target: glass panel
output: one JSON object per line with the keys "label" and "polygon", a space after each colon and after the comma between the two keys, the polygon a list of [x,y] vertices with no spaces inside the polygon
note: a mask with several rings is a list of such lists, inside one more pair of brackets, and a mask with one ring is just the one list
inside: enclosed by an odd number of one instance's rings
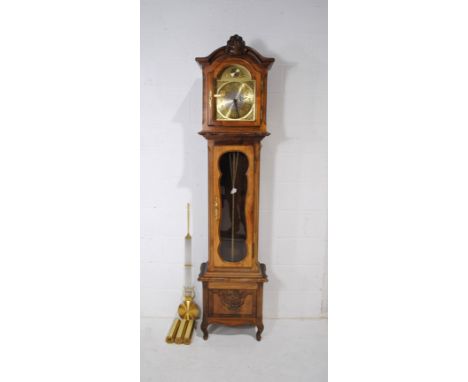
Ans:
{"label": "glass panel", "polygon": [[245,258],[247,253],[246,236],[245,201],[247,193],[247,178],[246,174],[248,167],[248,160],[245,154],[238,152],[227,152],[222,155],[219,160],[219,168],[221,172],[220,183],[221,206],[220,233],[220,242],[218,250],[219,254],[224,261],[234,262],[238,262]]}

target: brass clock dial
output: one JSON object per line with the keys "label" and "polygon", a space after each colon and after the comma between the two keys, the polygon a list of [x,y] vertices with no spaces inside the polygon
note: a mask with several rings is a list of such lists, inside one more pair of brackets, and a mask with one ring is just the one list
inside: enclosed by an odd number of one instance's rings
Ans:
{"label": "brass clock dial", "polygon": [[244,119],[253,111],[254,105],[254,91],[246,82],[229,82],[222,85],[218,90],[216,105],[217,105],[217,111],[222,118],[231,120]]}
{"label": "brass clock dial", "polygon": [[247,69],[239,65],[233,65],[224,70],[216,84],[216,88],[217,92],[214,96],[216,100],[216,120],[242,121],[251,121],[255,119],[255,81],[252,80],[250,74]]}

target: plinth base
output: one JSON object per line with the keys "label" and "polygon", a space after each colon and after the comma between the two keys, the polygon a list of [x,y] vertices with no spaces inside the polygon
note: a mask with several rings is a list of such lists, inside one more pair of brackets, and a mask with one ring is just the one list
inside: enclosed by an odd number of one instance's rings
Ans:
{"label": "plinth base", "polygon": [[256,337],[259,342],[261,339],[261,334],[264,328],[262,311],[263,303],[263,285],[267,280],[264,264],[261,263],[262,277],[249,277],[243,274],[242,278],[238,277],[222,277],[222,275],[216,276],[205,276],[203,271],[207,268],[202,264],[202,271],[198,279],[203,282],[203,319],[201,325],[204,340],[208,339],[208,326],[213,323],[230,326],[251,325],[258,327]]}

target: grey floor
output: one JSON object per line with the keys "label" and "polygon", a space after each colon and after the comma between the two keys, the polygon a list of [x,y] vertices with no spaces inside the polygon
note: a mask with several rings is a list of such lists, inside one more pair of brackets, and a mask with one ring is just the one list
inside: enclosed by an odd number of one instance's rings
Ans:
{"label": "grey floor", "polygon": [[165,337],[172,323],[172,319],[150,318],[141,318],[141,382],[216,381],[230,382],[239,381],[247,382],[254,381],[280,382],[285,381],[298,382],[302,381],[325,382],[327,378],[327,319],[280,319],[264,320],[265,327],[261,342],[255,341],[255,329],[251,327],[239,327],[235,328],[213,325],[209,327],[210,336],[207,342],[203,340],[199,327],[199,323],[191,345],[165,344]]}

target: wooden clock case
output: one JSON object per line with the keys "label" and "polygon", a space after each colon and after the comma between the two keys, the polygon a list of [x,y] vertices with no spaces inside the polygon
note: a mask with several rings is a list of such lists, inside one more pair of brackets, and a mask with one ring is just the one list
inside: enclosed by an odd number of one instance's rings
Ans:
{"label": "wooden clock case", "polygon": [[[246,45],[241,36],[235,35],[229,39],[226,46],[220,47],[207,56],[195,58],[203,70],[203,125],[200,134],[208,140],[209,251],[208,262],[202,264],[198,280],[203,283],[203,315],[201,327],[205,341],[208,337],[208,325],[214,323],[232,326],[243,325],[253,325],[257,327],[256,339],[260,341],[262,332],[264,328],[262,316],[263,302],[263,284],[267,282],[266,267],[258,261],[259,186],[261,140],[268,135],[266,121],[267,73],[275,59],[265,57]],[[238,152],[245,155],[248,165],[245,172],[246,188],[244,199],[245,213],[245,241],[246,255],[242,260],[233,262],[225,261],[219,253],[221,227],[219,218],[223,213],[223,204],[220,193],[220,159],[222,155],[231,152]],[[216,120],[216,101],[213,97],[216,93],[216,77],[230,65],[241,65],[247,69],[255,81],[255,117],[251,121],[233,120]]]}

